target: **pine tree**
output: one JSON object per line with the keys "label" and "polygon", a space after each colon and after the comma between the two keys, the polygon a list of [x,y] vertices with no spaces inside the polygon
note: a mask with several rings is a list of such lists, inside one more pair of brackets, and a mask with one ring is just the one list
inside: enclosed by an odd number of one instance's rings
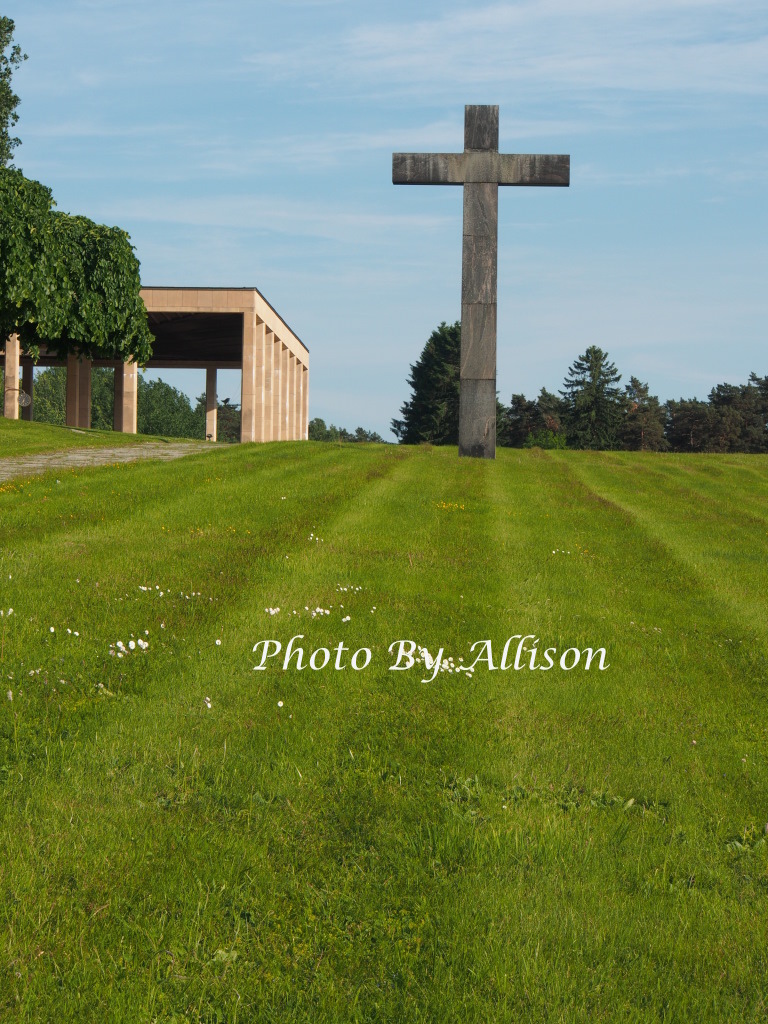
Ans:
{"label": "pine tree", "polygon": [[666,417],[664,408],[656,396],[649,395],[649,386],[632,375],[629,384],[625,385],[626,410],[620,433],[621,440],[624,448],[637,451],[662,451],[669,449],[669,444],[664,435]]}
{"label": "pine tree", "polygon": [[540,426],[540,416],[536,401],[529,400],[522,394],[513,394],[506,415],[507,427],[505,439],[508,445],[512,447],[523,447],[529,435],[533,434]]}
{"label": "pine tree", "polygon": [[759,378],[752,374],[747,385],[720,384],[711,390],[709,397],[711,412],[711,431],[706,450],[721,452],[766,452],[768,436],[766,432],[766,402],[759,385]]}
{"label": "pine tree", "polygon": [[413,392],[411,399],[401,407],[401,419],[392,419],[392,429],[400,443],[415,444],[426,442],[438,445],[458,445],[460,355],[461,325],[457,322],[450,326],[443,322],[430,336],[417,362],[412,365],[408,383]]}
{"label": "pine tree", "polygon": [[695,399],[685,400],[681,398],[679,401],[669,400],[666,404],[668,419],[666,435],[672,449],[679,452],[692,452],[708,450],[711,433],[711,409],[708,403]]}
{"label": "pine tree", "polygon": [[590,449],[613,449],[619,447],[619,435],[624,407],[622,392],[616,385],[621,378],[614,364],[609,362],[608,355],[596,346],[590,346],[583,355],[575,361],[569,369],[561,395],[565,404],[565,421],[569,446]]}

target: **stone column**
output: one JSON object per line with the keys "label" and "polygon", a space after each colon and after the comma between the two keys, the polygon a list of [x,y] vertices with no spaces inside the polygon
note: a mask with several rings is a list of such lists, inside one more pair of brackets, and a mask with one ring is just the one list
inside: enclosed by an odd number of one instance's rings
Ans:
{"label": "stone column", "polygon": [[282,440],[281,423],[282,376],[282,343],[277,336],[273,336],[273,376],[272,399],[272,440]]}
{"label": "stone column", "polygon": [[4,418],[19,419],[19,381],[20,345],[18,336],[13,333],[5,342],[4,383]]}
{"label": "stone column", "polygon": [[290,373],[290,386],[289,403],[290,407],[289,418],[289,435],[291,440],[295,440],[299,438],[298,422],[298,404],[297,400],[298,394],[298,374],[299,364],[295,355],[291,354],[290,359],[291,372]]}
{"label": "stone column", "polygon": [[248,443],[255,440],[255,391],[257,386],[256,381],[256,345],[253,328],[253,322],[249,313],[243,313],[241,367],[241,443]]}
{"label": "stone column", "polygon": [[[34,366],[30,359],[26,359],[22,364],[22,390],[33,400],[34,376]],[[22,408],[21,413],[22,419],[28,421],[32,421],[33,417],[33,401],[27,406]]]}
{"label": "stone column", "polygon": [[77,428],[89,429],[91,425],[91,360],[82,360],[75,354],[69,353],[67,357],[66,404],[66,412],[65,421],[67,426]]}
{"label": "stone column", "polygon": [[80,363],[76,354],[70,352],[67,356],[66,373],[66,392],[65,423],[67,427],[79,427],[80,401]]}
{"label": "stone column", "polygon": [[291,384],[290,373],[290,360],[291,354],[289,348],[283,347],[282,354],[281,421],[282,429],[282,440],[290,440],[290,388]]}
{"label": "stone column", "polygon": [[79,373],[77,427],[85,429],[91,429],[91,400],[92,390],[91,386],[92,370],[92,361],[87,359],[79,362]]}
{"label": "stone column", "polygon": [[295,428],[295,436],[297,440],[301,439],[301,384],[302,364],[297,356],[295,368],[295,412],[294,416]]}
{"label": "stone column", "polygon": [[206,439],[215,442],[217,439],[217,368],[210,366],[206,368],[206,429],[205,427]]}
{"label": "stone column", "polygon": [[495,183],[472,183],[464,186],[464,211],[461,362],[460,369],[460,422],[459,455],[488,458],[495,458],[496,404],[496,310],[497,233],[498,187]]}
{"label": "stone column", "polygon": [[[259,321],[255,313],[244,314],[247,322],[244,338],[243,373],[243,384],[241,408],[241,441],[263,442],[265,438],[265,411],[267,407],[267,333],[265,324]],[[246,340],[250,351],[246,361]]]}
{"label": "stone column", "polygon": [[274,434],[273,430],[274,422],[274,333],[267,328],[265,334],[264,351],[265,355],[264,394],[264,430],[263,441],[273,441]]}
{"label": "stone column", "polygon": [[302,429],[301,436],[304,440],[308,439],[309,405],[309,375],[308,366],[302,364]]}
{"label": "stone column", "polygon": [[128,362],[118,361],[115,366],[115,377],[114,390],[115,394],[114,409],[114,430],[118,432],[137,433],[137,363],[132,360]]}
{"label": "stone column", "polygon": [[294,440],[293,429],[293,407],[292,403],[293,389],[294,357],[290,349],[286,349],[285,353],[286,357],[287,370],[286,375],[286,399],[284,440]]}
{"label": "stone column", "polygon": [[297,438],[301,440],[305,439],[303,406],[304,374],[304,365],[298,361],[297,369]]}

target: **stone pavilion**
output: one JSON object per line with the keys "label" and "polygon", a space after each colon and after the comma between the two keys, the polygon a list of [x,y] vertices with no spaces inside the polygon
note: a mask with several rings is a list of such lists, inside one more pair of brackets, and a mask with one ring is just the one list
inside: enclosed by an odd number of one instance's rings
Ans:
{"label": "stone pavilion", "polygon": [[[242,370],[241,411],[241,442],[307,439],[308,424],[309,351],[257,289],[145,287],[140,292],[147,309],[149,326],[156,340],[147,368],[198,368],[206,370],[206,436],[216,441],[217,371],[222,368]],[[115,367],[114,430],[134,434],[137,429],[137,363],[79,359],[72,354],[64,361],[42,348],[37,366],[67,365],[66,425],[88,429],[91,424],[91,365]],[[18,338],[13,335],[4,345],[5,382],[4,415],[8,418],[34,418],[33,360],[21,354]],[[21,389],[33,399],[30,405],[19,408],[19,368],[22,374]]]}

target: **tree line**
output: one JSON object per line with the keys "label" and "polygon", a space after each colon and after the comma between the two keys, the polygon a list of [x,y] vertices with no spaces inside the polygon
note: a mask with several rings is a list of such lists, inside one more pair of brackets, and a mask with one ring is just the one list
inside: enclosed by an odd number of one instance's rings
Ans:
{"label": "tree line", "polygon": [[[193,405],[187,395],[162,380],[148,381],[139,373],[137,401],[137,428],[139,433],[204,440],[206,435],[206,394],[199,395]],[[34,417],[36,421],[64,426],[66,415],[66,367],[50,367],[37,372],[34,381]],[[93,429],[111,430],[113,425],[114,397],[114,370],[104,367],[93,367],[91,378],[91,413]],[[226,398],[217,404],[217,441],[234,443],[240,440],[241,415],[239,406]]]}
{"label": "tree line", "polygon": [[354,443],[367,442],[384,443],[384,439],[374,431],[369,431],[359,425],[353,432],[341,427],[336,427],[333,423],[327,426],[322,418],[313,418],[308,425],[308,439],[316,441],[326,441]]}
{"label": "tree line", "polygon": [[[593,345],[571,365],[557,395],[542,388],[537,398],[528,400],[524,394],[513,394],[507,407],[497,399],[497,444],[501,446],[611,450],[768,453],[768,378],[751,373],[747,384],[721,384],[712,389],[707,400],[689,399],[662,401],[650,394],[649,386],[634,376],[621,388],[621,375],[605,351]],[[443,322],[431,335],[407,380],[412,392],[391,427],[400,443],[458,444],[460,323],[449,325]]]}

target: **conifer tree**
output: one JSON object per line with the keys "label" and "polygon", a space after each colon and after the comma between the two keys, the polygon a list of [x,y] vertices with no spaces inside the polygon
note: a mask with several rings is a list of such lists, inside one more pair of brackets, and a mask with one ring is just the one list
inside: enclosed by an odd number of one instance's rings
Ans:
{"label": "conifer tree", "polygon": [[607,354],[593,344],[573,363],[568,372],[561,395],[565,404],[565,420],[569,447],[596,449],[612,449],[619,447],[619,435],[624,407],[622,392],[616,385],[621,378],[614,364],[609,361]]}
{"label": "conifer tree", "polygon": [[449,326],[444,321],[431,335],[416,363],[412,364],[408,383],[413,392],[411,399],[401,407],[401,419],[392,419],[392,429],[400,443],[413,444],[428,442],[439,445],[458,444],[459,399],[459,369],[461,334],[461,324],[457,322]]}
{"label": "conifer tree", "polygon": [[707,451],[711,432],[711,409],[708,403],[695,399],[685,400],[681,398],[679,401],[669,400],[666,404],[668,417],[667,430],[667,438],[673,450],[680,452]]}
{"label": "conifer tree", "polygon": [[669,449],[669,444],[664,435],[666,417],[664,408],[656,396],[650,396],[648,385],[631,375],[629,384],[625,385],[625,394],[626,410],[620,433],[621,440],[624,448],[637,451],[662,451]]}

